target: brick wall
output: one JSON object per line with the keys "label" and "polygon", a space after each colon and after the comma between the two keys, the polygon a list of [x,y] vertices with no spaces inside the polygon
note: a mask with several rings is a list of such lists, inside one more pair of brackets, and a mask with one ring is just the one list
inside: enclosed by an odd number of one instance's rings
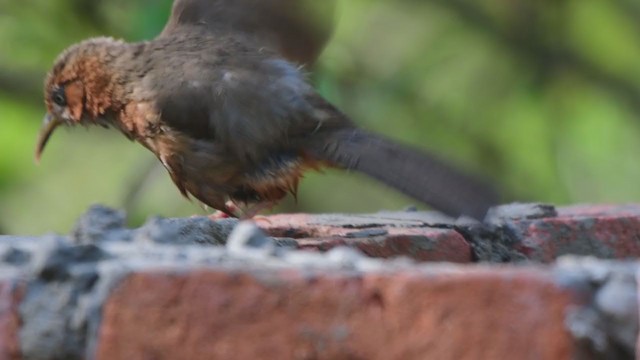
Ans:
{"label": "brick wall", "polygon": [[383,212],[375,214],[282,214],[257,219],[255,224],[228,219],[216,221],[203,217],[180,219],[153,218],[137,230],[125,227],[124,213],[96,206],[81,218],[68,236],[0,237],[0,359],[485,359],[634,359],[638,334],[637,258],[640,254],[640,205],[576,206],[558,208],[539,204],[516,204],[494,208],[483,223],[468,219],[450,219],[432,212]]}

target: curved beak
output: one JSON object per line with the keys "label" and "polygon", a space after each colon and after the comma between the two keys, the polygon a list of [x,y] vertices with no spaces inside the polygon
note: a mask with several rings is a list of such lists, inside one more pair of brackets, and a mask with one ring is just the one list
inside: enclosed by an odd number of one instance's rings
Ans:
{"label": "curved beak", "polygon": [[56,118],[49,114],[46,114],[43,120],[43,123],[39,135],[36,148],[35,157],[36,163],[39,163],[43,150],[54,131],[62,122]]}

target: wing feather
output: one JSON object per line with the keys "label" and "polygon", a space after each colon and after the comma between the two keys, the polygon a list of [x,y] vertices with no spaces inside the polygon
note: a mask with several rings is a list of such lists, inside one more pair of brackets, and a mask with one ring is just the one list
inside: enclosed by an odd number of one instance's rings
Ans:
{"label": "wing feather", "polygon": [[[207,73],[192,74],[193,78],[186,78],[188,71],[176,68],[174,74],[179,74],[180,80],[170,81],[172,89],[163,93],[170,94],[158,101],[160,114],[165,125],[193,138],[220,144],[239,159],[257,161],[270,151],[287,151],[291,147],[299,146],[301,139],[320,130],[327,130],[337,127],[351,126],[350,122],[318,95],[299,68],[286,60],[255,54],[234,57],[231,63],[222,62],[217,66],[206,67]],[[205,82],[195,76],[210,80]]]}
{"label": "wing feather", "polygon": [[309,64],[313,63],[332,34],[332,17],[335,4],[335,0],[175,0],[169,20],[160,36],[168,36],[186,26],[197,26],[212,31],[220,32],[229,31],[240,32],[252,37],[259,42],[261,46],[267,47],[277,51],[286,58],[291,61],[302,64]]}

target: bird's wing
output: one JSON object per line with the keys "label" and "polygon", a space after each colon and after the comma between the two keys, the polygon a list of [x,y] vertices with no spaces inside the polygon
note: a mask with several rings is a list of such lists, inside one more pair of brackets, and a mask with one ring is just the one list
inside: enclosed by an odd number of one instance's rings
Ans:
{"label": "bird's wing", "polygon": [[165,125],[193,138],[215,143],[226,148],[239,158],[257,161],[267,152],[295,148],[300,139],[321,131],[326,131],[336,127],[351,126],[351,121],[336,115],[337,111],[316,93],[298,67],[285,60],[273,57],[237,55],[231,63],[206,67],[209,71],[205,77],[211,80],[206,82],[200,81],[201,73],[191,74],[186,70],[175,71],[181,74],[181,80],[170,82],[171,86],[158,101],[158,110]]}
{"label": "bird's wing", "polygon": [[170,18],[160,36],[167,36],[177,31],[184,26],[197,26],[212,31],[226,31],[241,32],[259,42],[260,45],[275,50],[289,60],[301,64],[309,64],[314,62],[330,37],[332,32],[332,17],[335,0],[175,0],[173,6]]}

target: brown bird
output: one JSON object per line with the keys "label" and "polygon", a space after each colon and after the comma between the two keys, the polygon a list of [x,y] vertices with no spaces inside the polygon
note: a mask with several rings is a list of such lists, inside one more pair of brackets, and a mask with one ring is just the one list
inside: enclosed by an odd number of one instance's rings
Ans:
{"label": "brown bird", "polygon": [[[362,172],[450,215],[464,214],[479,218],[496,200],[495,193],[486,185],[433,157],[356,127],[350,119],[320,96],[309,84],[302,69],[283,57],[286,47],[295,54],[297,48],[292,40],[282,47],[275,43],[271,46],[249,25],[241,25],[243,17],[219,19],[220,4],[229,7],[233,0],[176,0],[168,24],[160,35],[152,41],[130,43],[110,38],[93,38],[72,46],[63,52],[56,61],[45,82],[45,102],[48,110],[36,150],[38,160],[52,132],[60,125],[98,125],[117,128],[129,139],[137,141],[157,156],[182,194],[187,197],[191,195],[208,206],[232,216],[251,217],[262,209],[273,205],[289,193],[296,194],[298,183],[305,171],[330,166]],[[234,205],[245,204],[241,213]]]}

